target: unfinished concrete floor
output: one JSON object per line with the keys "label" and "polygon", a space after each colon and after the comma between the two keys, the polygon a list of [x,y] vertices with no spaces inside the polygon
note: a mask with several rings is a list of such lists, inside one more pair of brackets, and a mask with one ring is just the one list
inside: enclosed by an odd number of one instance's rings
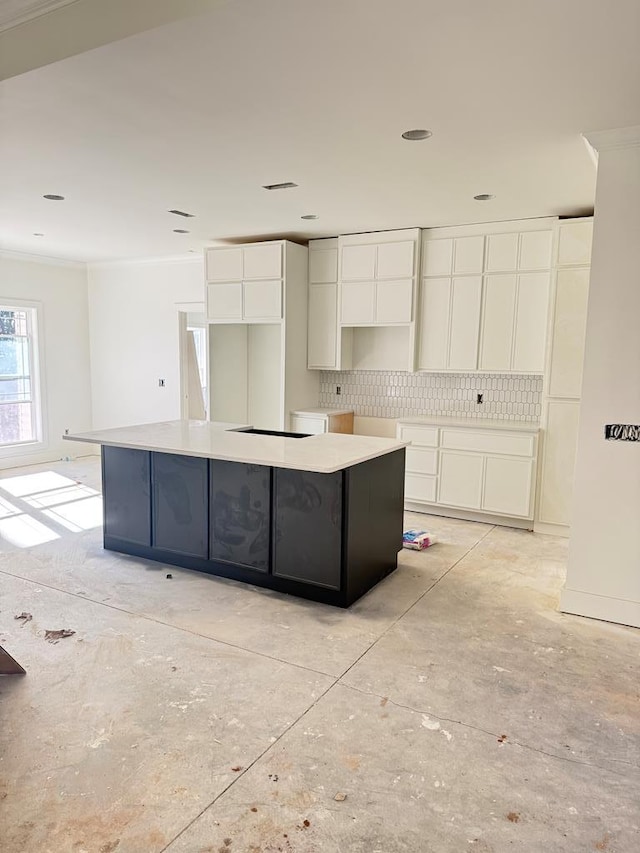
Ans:
{"label": "unfinished concrete floor", "polygon": [[[92,459],[6,472],[0,482],[0,642],[27,668],[27,676],[0,678],[0,850],[5,853],[447,853],[512,850],[629,853],[640,849],[640,632],[557,613],[567,545],[562,539],[475,523],[410,515],[406,523],[427,525],[439,542],[425,553],[402,552],[398,571],[347,611],[102,551],[99,519],[99,463]],[[71,628],[76,634],[53,644],[45,640],[45,630]],[[34,616],[29,622],[13,618],[24,611]]]}

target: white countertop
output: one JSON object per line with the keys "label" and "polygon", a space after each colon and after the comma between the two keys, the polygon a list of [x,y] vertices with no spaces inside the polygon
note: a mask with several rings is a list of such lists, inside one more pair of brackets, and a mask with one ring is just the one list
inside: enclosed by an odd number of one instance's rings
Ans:
{"label": "white countertop", "polygon": [[398,418],[398,422],[404,424],[421,424],[442,427],[461,427],[474,430],[479,429],[504,430],[537,434],[540,430],[540,426],[536,423],[484,418],[460,418],[441,416],[417,416],[413,417]]}
{"label": "white countertop", "polygon": [[336,409],[317,407],[315,408],[308,408],[292,411],[291,414],[298,416],[307,416],[312,417],[320,415],[320,416],[353,414],[354,410],[352,409]]}
{"label": "white countertop", "polygon": [[238,430],[246,429],[247,425],[181,420],[94,431],[63,436],[66,440],[224,460],[322,473],[332,473],[405,447],[409,442],[386,438],[325,433],[300,439],[277,436],[246,434]]}

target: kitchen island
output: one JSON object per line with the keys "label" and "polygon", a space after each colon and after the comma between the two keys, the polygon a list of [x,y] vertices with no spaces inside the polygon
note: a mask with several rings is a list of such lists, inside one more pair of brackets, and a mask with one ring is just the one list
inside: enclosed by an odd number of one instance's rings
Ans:
{"label": "kitchen island", "polygon": [[299,437],[253,431],[247,425],[219,424],[202,421],[175,421],[66,435],[65,439],[101,445],[104,512],[104,548],[212,574],[346,608],[397,567],[397,553],[402,546],[405,452],[407,441],[330,433]]}

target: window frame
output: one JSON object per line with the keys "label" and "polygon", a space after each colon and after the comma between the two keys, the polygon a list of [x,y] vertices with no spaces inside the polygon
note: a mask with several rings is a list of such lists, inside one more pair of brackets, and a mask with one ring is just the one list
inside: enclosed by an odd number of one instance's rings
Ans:
{"label": "window frame", "polygon": [[0,309],[5,308],[12,310],[27,310],[31,316],[28,322],[29,334],[29,347],[32,414],[32,421],[34,426],[35,438],[25,441],[21,441],[4,444],[0,444],[0,459],[11,457],[31,454],[35,450],[41,450],[48,446],[46,411],[44,391],[45,386],[44,373],[43,347],[44,333],[42,302],[0,296]]}

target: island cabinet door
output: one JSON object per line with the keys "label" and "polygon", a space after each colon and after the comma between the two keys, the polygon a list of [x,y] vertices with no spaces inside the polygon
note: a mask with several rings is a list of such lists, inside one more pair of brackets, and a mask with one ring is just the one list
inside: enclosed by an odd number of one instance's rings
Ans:
{"label": "island cabinet door", "polygon": [[210,460],[210,560],[229,563],[266,573],[269,569],[270,543],[271,467],[219,460]]}
{"label": "island cabinet door", "polygon": [[340,589],[341,578],[343,497],[343,472],[325,474],[276,468],[274,472],[274,551],[273,574],[279,577],[333,589]]}
{"label": "island cabinet door", "polygon": [[102,449],[102,465],[104,512],[104,536],[122,540],[140,545],[149,546],[151,542],[150,458],[150,453],[147,451],[105,446]]}
{"label": "island cabinet door", "polygon": [[207,459],[174,454],[152,453],[153,548],[207,559],[208,545],[207,489],[208,481]]}

